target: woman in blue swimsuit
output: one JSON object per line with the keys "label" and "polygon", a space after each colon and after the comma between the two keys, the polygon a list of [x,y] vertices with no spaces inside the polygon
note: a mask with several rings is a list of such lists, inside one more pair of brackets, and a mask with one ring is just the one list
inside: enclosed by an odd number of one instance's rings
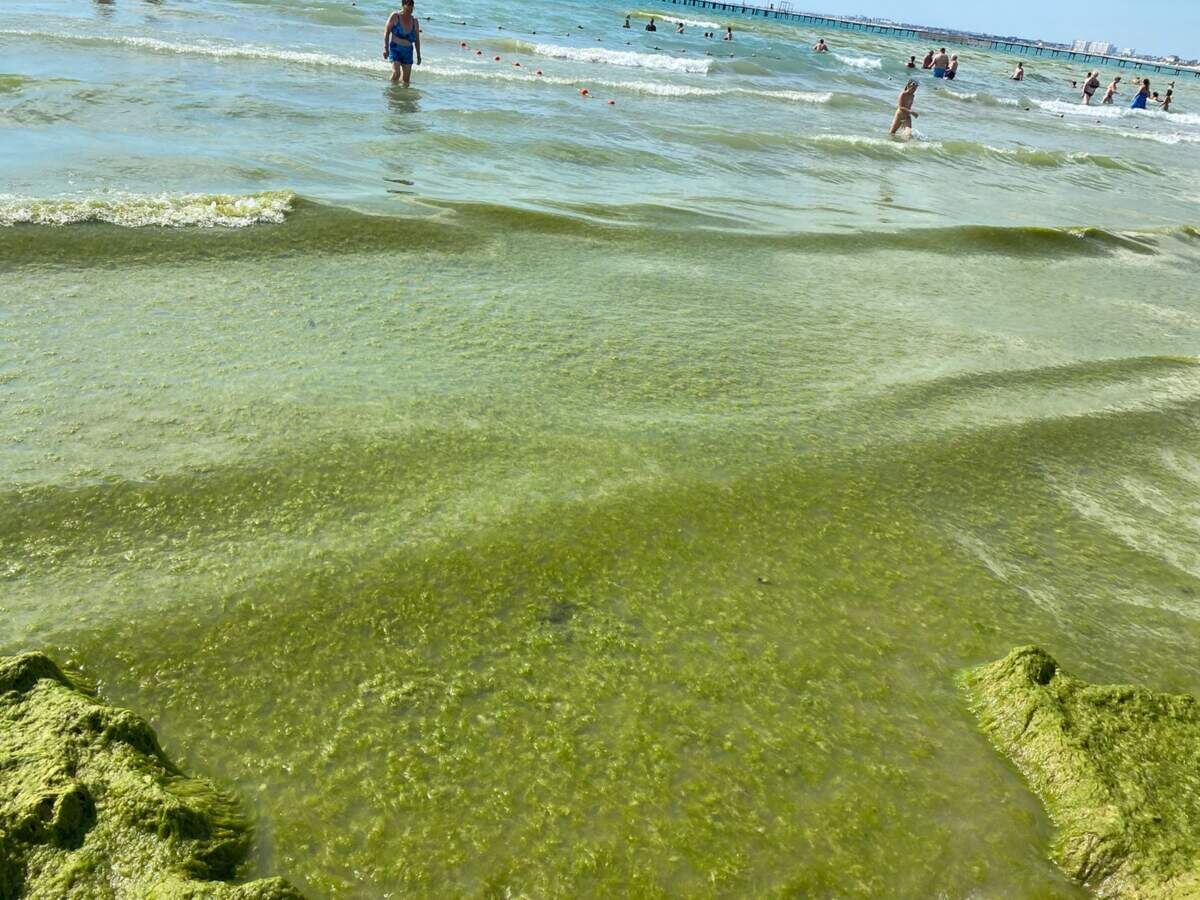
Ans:
{"label": "woman in blue swimsuit", "polygon": [[384,58],[392,63],[393,69],[391,80],[393,84],[401,81],[405,87],[409,86],[412,66],[415,60],[417,65],[421,65],[420,26],[413,13],[415,0],[403,0],[400,11],[392,13],[388,20],[384,37]]}

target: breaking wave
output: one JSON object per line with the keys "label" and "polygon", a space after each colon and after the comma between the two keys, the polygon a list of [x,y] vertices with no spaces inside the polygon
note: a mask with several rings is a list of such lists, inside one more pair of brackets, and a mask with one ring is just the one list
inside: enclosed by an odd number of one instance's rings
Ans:
{"label": "breaking wave", "polygon": [[641,68],[692,74],[705,74],[711,69],[714,63],[713,59],[687,59],[659,54],[651,54],[628,51],[616,51],[593,47],[587,48],[572,48],[549,44],[537,44],[534,49],[535,54],[546,57],[588,63],[612,65],[622,67]]}
{"label": "breaking wave", "polygon": [[271,192],[251,195],[226,195],[194,194],[141,196],[135,195],[118,195],[99,197],[42,199],[0,198],[0,226],[33,225],[63,226],[90,223],[103,223],[132,228],[153,226],[164,227],[238,228],[259,224],[281,224],[292,209],[295,196],[288,192]]}

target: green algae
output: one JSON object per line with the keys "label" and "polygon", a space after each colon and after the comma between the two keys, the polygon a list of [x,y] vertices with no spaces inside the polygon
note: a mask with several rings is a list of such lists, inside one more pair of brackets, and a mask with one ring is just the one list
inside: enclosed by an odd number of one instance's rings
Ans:
{"label": "green algae", "polygon": [[165,756],[151,727],[131,712],[102,705],[44,655],[33,653],[0,660],[0,897],[61,898],[152,898],[166,900],[206,897],[233,900],[293,900],[302,896],[279,878],[231,885],[250,849],[251,831],[235,800],[204,781],[186,777]]}
{"label": "green algae", "polygon": [[1045,804],[1058,829],[1053,845],[1054,860],[1073,878],[1103,896],[1179,898],[1200,896],[1200,703],[1193,696],[1159,693],[1131,686],[1096,686],[1064,674],[1049,655],[1035,647],[1022,647],[1001,660],[968,672],[963,679],[984,729],[1000,750],[1010,757]]}

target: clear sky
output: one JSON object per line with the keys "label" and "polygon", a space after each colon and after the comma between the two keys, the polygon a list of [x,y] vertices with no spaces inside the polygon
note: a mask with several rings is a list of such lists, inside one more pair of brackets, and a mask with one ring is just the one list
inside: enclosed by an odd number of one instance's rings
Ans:
{"label": "clear sky", "polygon": [[1116,43],[1120,48],[1131,47],[1139,51],[1157,54],[1176,54],[1186,58],[1200,57],[1200,0],[1087,0],[1081,3],[1062,0],[872,0],[792,0],[792,9],[843,15],[866,15],[930,25],[1063,42],[1083,39]]}

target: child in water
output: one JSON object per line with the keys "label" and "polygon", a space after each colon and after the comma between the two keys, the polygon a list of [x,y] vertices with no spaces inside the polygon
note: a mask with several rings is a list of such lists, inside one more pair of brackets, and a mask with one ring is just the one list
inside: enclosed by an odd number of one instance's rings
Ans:
{"label": "child in water", "polygon": [[889,134],[894,136],[901,130],[911,133],[913,121],[919,115],[912,108],[918,86],[917,82],[910,79],[898,97],[897,108]]}

